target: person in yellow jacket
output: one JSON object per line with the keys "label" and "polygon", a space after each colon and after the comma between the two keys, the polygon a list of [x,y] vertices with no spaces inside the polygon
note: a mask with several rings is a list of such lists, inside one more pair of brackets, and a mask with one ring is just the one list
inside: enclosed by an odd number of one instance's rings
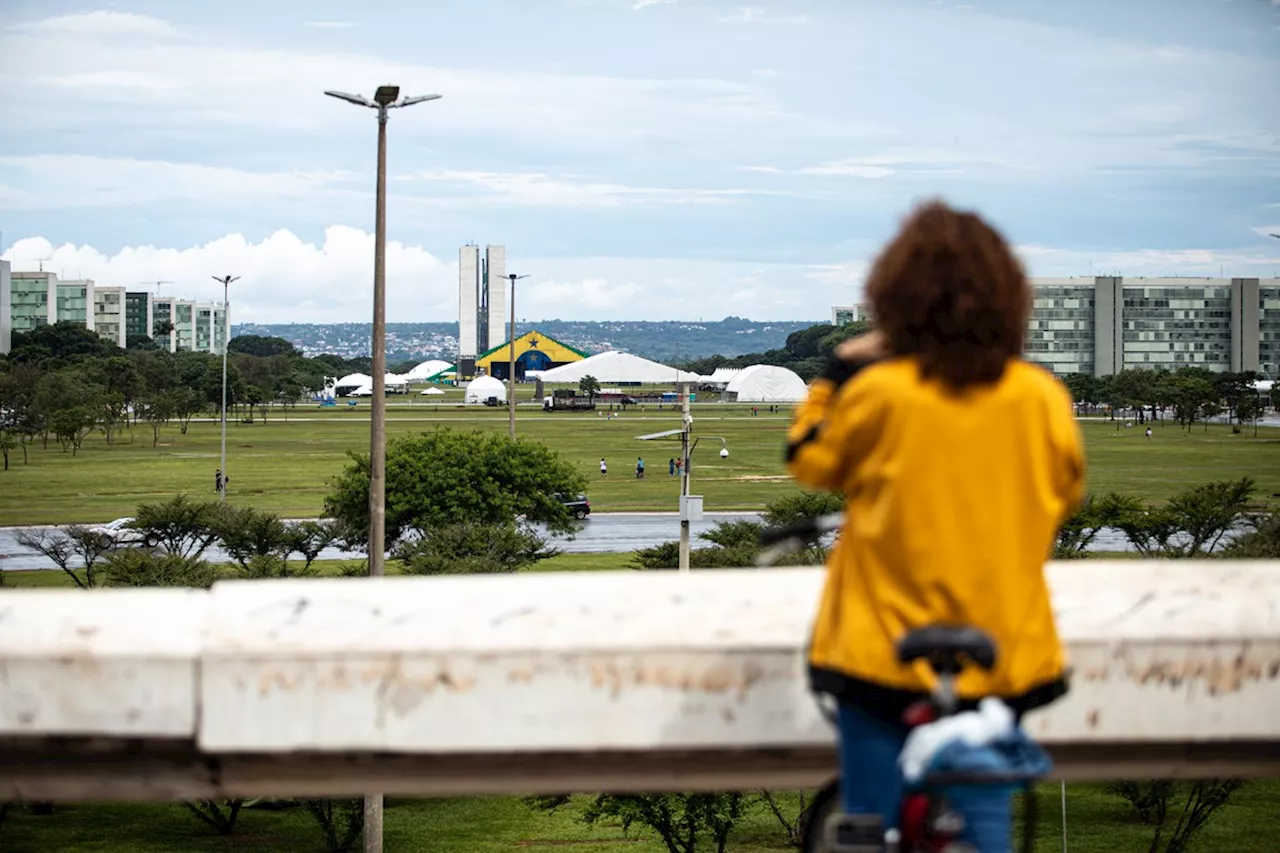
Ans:
{"label": "person in yellow jacket", "polygon": [[1000,234],[977,215],[934,202],[916,209],[874,264],[865,287],[875,330],[840,345],[796,412],[787,440],[788,471],[804,486],[844,493],[847,521],[832,552],[810,646],[810,684],[838,701],[843,808],[847,814],[881,814],[887,828],[895,826],[903,785],[896,759],[906,735],[903,714],[912,703],[927,696],[933,680],[927,664],[901,665],[894,644],[909,631],[932,623],[969,624],[985,631],[997,644],[997,662],[992,672],[969,668],[956,683],[962,703],[996,695],[1020,714],[1066,693],[1065,664],[1043,571],[1059,526],[1081,498],[1084,467],[1081,440],[1067,389],[1050,373],[1021,359],[1031,302],[1030,287],[1021,266]]}

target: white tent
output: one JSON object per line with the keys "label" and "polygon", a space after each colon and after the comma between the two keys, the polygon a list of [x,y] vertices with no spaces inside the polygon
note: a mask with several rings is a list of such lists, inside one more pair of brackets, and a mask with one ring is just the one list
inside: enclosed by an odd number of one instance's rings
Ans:
{"label": "white tent", "polygon": [[[334,392],[339,396],[366,396],[371,393],[372,377],[359,373],[353,373],[338,379],[334,384]],[[368,392],[361,394],[355,394],[351,392],[370,387]]]}
{"label": "white tent", "polygon": [[671,384],[684,382],[697,383],[701,377],[694,373],[683,371],[627,353],[616,351],[607,351],[579,361],[553,368],[542,373],[540,378],[547,383],[577,384],[584,377],[590,375],[602,383],[621,384]]}
{"label": "white tent", "polygon": [[734,377],[742,372],[742,368],[737,368],[717,367],[710,376],[704,378],[705,383],[711,385],[727,385]]}
{"label": "white tent", "polygon": [[449,368],[453,367],[453,363],[437,359],[422,362],[406,373],[404,377],[412,381],[422,381],[430,378]]}
{"label": "white tent", "polygon": [[444,391],[436,387],[431,387],[421,391],[421,395],[443,395],[446,393]]}
{"label": "white tent", "polygon": [[504,382],[492,376],[481,376],[474,379],[466,386],[464,399],[466,403],[481,403],[491,397],[497,397],[504,400],[506,396],[506,386]]}
{"label": "white tent", "polygon": [[408,378],[387,373],[384,380],[387,390],[396,393],[407,393],[411,381]]}
{"label": "white tent", "polygon": [[725,390],[726,398],[732,401],[758,403],[777,403],[798,402],[804,399],[807,393],[807,388],[803,380],[795,373],[787,368],[769,365],[753,365],[742,370],[730,380]]}

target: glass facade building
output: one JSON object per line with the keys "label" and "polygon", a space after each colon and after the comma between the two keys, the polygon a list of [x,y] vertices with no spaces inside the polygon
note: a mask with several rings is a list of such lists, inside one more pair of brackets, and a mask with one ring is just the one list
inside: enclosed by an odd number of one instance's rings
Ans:
{"label": "glass facade building", "polygon": [[[1033,302],[1024,354],[1059,375],[1075,373],[1110,375],[1125,369],[1176,369],[1192,365],[1219,372],[1258,371],[1275,380],[1280,372],[1280,279],[1124,278],[1103,276],[1033,279]],[[833,307],[833,322],[865,316],[865,306]]]}
{"label": "glass facade building", "polygon": [[125,297],[125,332],[126,338],[144,336],[149,338],[154,335],[151,306],[152,295],[148,292],[126,292]]}

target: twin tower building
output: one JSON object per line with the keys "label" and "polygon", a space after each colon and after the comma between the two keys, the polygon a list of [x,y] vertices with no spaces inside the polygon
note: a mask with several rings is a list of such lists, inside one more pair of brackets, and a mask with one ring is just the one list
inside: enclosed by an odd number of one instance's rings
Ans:
{"label": "twin tower building", "polygon": [[468,244],[460,247],[459,255],[459,376],[473,376],[475,371],[475,361],[478,356],[502,345],[507,341],[509,282],[507,276],[505,246],[485,246],[483,257],[478,245]]}

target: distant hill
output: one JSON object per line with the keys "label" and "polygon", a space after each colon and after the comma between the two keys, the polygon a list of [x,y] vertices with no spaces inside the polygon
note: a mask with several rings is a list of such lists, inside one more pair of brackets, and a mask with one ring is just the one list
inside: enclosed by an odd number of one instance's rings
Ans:
{"label": "distant hill", "polygon": [[[817,321],[755,321],[729,316],[721,321],[665,321],[659,322],[613,321],[599,322],[548,320],[517,324],[517,334],[534,328],[564,343],[592,354],[614,348],[664,362],[690,360],[717,354],[727,356],[764,352],[782,347],[790,333],[812,326]],[[368,355],[370,323],[338,323],[334,324],[243,324],[233,326],[232,336],[251,334],[282,337],[307,355],[330,353],[350,358]],[[457,355],[457,323],[387,323],[387,357],[389,362],[436,357],[452,360]]]}

